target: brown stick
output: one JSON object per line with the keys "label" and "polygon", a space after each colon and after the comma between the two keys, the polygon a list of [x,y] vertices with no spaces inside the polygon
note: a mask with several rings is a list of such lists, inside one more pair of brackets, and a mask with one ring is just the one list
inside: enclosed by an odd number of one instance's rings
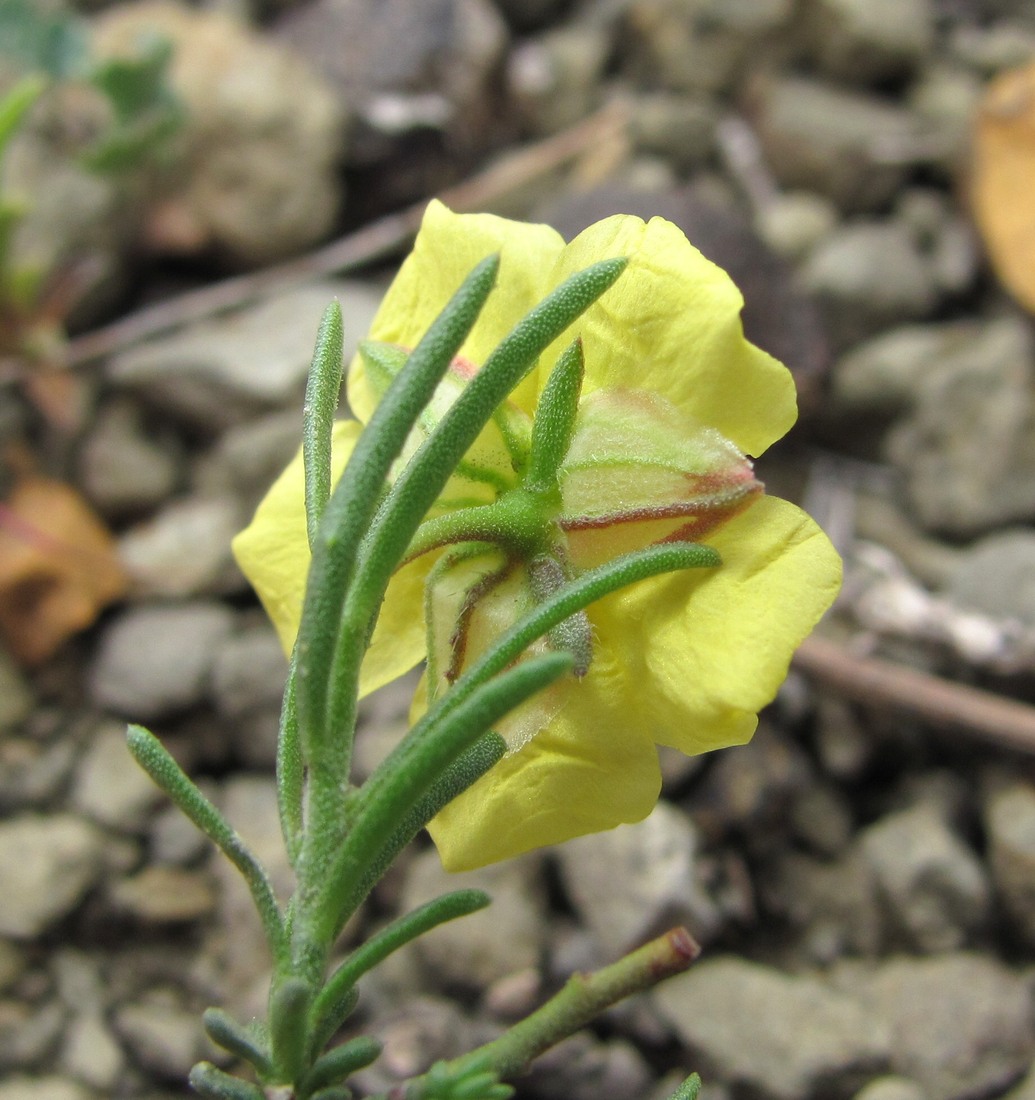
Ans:
{"label": "brown stick", "polygon": [[[296,285],[335,273],[344,273],[389,256],[405,247],[416,233],[428,200],[387,216],[299,258],[252,273],[239,276],[143,308],[119,320],[71,340],[67,352],[67,366],[79,366],[111,354],[144,339]],[[531,146],[508,155],[462,183],[443,192],[440,197],[451,208],[463,212],[479,210],[515,192],[622,133],[628,121],[628,109],[615,101],[572,127]]]}
{"label": "brown stick", "polygon": [[983,690],[954,682],[886,660],[857,656],[844,646],[825,637],[814,635],[805,641],[795,655],[793,663],[796,668],[836,689],[853,701],[877,707],[884,706],[920,717],[934,725],[958,729],[993,743],[1035,755],[1035,707]]}

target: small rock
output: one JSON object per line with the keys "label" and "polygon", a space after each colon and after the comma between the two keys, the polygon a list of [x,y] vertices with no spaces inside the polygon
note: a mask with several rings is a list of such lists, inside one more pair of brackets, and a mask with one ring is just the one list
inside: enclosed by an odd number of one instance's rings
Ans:
{"label": "small rock", "polygon": [[73,772],[77,761],[78,746],[74,738],[66,735],[55,738],[50,744],[27,738],[6,737],[0,740],[0,804],[7,813],[22,809],[47,807],[62,789]]}
{"label": "small rock", "polygon": [[36,937],[76,907],[101,870],[104,841],[102,835],[87,821],[68,813],[59,813],[48,817],[27,814],[0,822],[0,880],[5,884],[0,896],[0,934],[18,938]]}
{"label": "small rock", "polygon": [[270,709],[279,713],[288,669],[288,664],[276,636],[267,624],[263,623],[230,638],[222,645],[216,656],[213,672],[213,697],[219,712],[229,718],[234,718],[258,709]]}
{"label": "small rock", "polygon": [[811,192],[803,191],[791,191],[776,196],[763,206],[756,216],[756,228],[762,240],[777,254],[791,260],[801,260],[826,237],[833,231],[837,223],[837,212],[830,200]]}
{"label": "small rock", "polygon": [[750,90],[749,106],[768,164],[783,187],[813,190],[825,195],[846,213],[872,212],[882,208],[901,187],[912,165],[922,158],[924,150],[919,138],[920,122],[906,110],[876,97],[848,91],[820,81],[798,77],[760,79]]}
{"label": "small rock", "polygon": [[128,530],[119,538],[118,555],[139,597],[186,597],[228,592],[241,587],[240,575],[233,561],[230,546],[232,538],[245,525],[246,517],[237,501],[227,498],[189,498],[168,503],[156,516]]}
{"label": "small rock", "polygon": [[839,347],[848,346],[883,328],[928,316],[937,304],[938,294],[931,268],[909,228],[897,221],[870,220],[845,225],[831,234],[816,247],[804,263],[801,273],[803,286],[820,301],[832,342]]}
{"label": "small rock", "polygon": [[881,1014],[867,1011],[859,1001],[815,977],[790,975],[735,957],[715,957],[699,962],[689,971],[663,983],[650,995],[701,1064],[702,1072],[715,1074],[722,1082],[778,1100],[805,1100],[809,1096],[843,1091],[887,1065],[892,1040]]}
{"label": "small rock", "polygon": [[94,1013],[84,1013],[73,1017],[66,1030],[61,1047],[60,1060],[63,1067],[70,1075],[107,1095],[112,1095],[117,1081],[124,1067],[125,1059],[121,1047],[101,1015]]}
{"label": "small rock", "polygon": [[885,451],[902,475],[911,509],[925,528],[962,537],[972,536],[992,527],[1035,517],[1035,399],[1031,389],[1035,368],[1035,349],[1028,327],[1019,317],[1005,316],[972,329],[945,330],[955,341],[941,344],[941,359],[923,360],[913,413],[899,421],[886,438]]}
{"label": "small rock", "polygon": [[947,825],[943,814],[931,804],[920,804],[910,809],[887,815],[861,832],[859,839],[861,850],[874,875],[879,893],[885,904],[892,925],[912,949],[930,953],[961,948],[989,919],[990,890],[980,861]]}
{"label": "small rock", "polygon": [[610,53],[609,37],[605,27],[575,23],[517,44],[508,57],[506,79],[509,96],[520,115],[524,128],[533,133],[549,134],[574,124],[591,112],[597,101],[601,77]]}
{"label": "small rock", "polygon": [[127,748],[125,728],[122,724],[102,722],[78,764],[71,796],[72,805],[86,816],[101,824],[125,831],[135,832],[143,826],[150,810],[164,796],[134,759]]}
{"label": "small rock", "polygon": [[83,1086],[65,1078],[53,1075],[43,1077],[17,1076],[0,1083],[0,1100],[93,1100],[92,1094]]}
{"label": "small rock", "polygon": [[962,553],[956,569],[947,586],[946,593],[957,605],[997,618],[1017,620],[1029,628],[1035,628],[1035,532],[1027,527],[996,532],[978,541]]}
{"label": "small rock", "polygon": [[632,139],[638,149],[645,153],[663,156],[683,171],[704,163],[714,152],[717,126],[719,121],[717,109],[709,100],[672,93],[656,92],[638,94],[631,109],[630,130]]}
{"label": "small rock", "polygon": [[930,58],[907,94],[906,103],[915,113],[929,139],[929,148],[932,154],[932,165],[952,178],[957,178],[968,158],[972,142],[973,122],[983,90],[983,81],[975,73],[960,65]]}
{"label": "small rock", "polygon": [[31,1005],[22,1001],[0,1001],[0,1073],[12,1070],[26,1070],[37,1065],[52,1052],[58,1043],[66,1022],[66,1011],[56,1000],[48,999],[37,1005]]}
{"label": "small rock", "polygon": [[1035,1038],[1035,1024],[1029,981],[990,958],[969,953],[949,953],[924,959],[898,958],[884,963],[875,969],[845,963],[837,981],[855,997],[869,1020],[881,1020],[890,1035],[892,1071],[918,1082],[929,1100],[956,1100],[964,1096],[996,1095],[1028,1067]]}
{"label": "small rock", "polygon": [[159,991],[150,994],[146,1000],[121,1006],[115,1013],[114,1022],[117,1031],[133,1055],[146,1070],[165,1078],[184,1081],[195,1061],[204,1053],[200,1022],[197,1015],[181,1007],[175,994]]}
{"label": "small rock", "polygon": [[[498,121],[493,84],[507,45],[507,27],[489,0],[426,0],[416,8],[407,0],[319,0],[288,12],[275,24],[272,32],[326,76],[357,123],[348,146],[350,162],[368,165],[406,149],[408,136],[439,132],[453,153],[468,153],[485,145]],[[426,141],[422,147],[426,160],[434,159]]]}
{"label": "small rock", "polygon": [[200,11],[163,0],[113,6],[92,22],[92,51],[99,60],[133,55],[143,34],[161,36],[173,47],[168,82],[185,107],[185,122],[164,162],[165,170],[149,215],[148,236],[157,250],[186,254],[213,251],[237,264],[261,264],[289,255],[318,240],[332,227],[339,202],[339,183],[336,172],[345,130],[345,116],[330,87],[299,58],[246,25],[214,11]]}
{"label": "small rock", "polygon": [[177,446],[162,435],[145,429],[138,408],[126,400],[115,400],[104,406],[94,419],[79,456],[79,476],[89,498],[107,517],[119,517],[148,510],[161,504],[174,490],[180,475]]}
{"label": "small rock", "polygon": [[211,878],[205,873],[166,866],[153,866],[145,868],[135,876],[118,882],[112,890],[110,900],[113,907],[146,923],[158,925],[176,924],[193,921],[209,915],[215,909],[216,899]]}
{"label": "small rock", "polygon": [[301,399],[319,325],[326,307],[338,296],[344,309],[346,362],[366,333],[380,299],[380,291],[364,283],[352,281],[316,282],[291,289],[277,297],[195,325],[156,341],[140,344],[112,358],[108,376],[118,384],[132,389],[149,403],[207,431],[222,431],[270,408]]}
{"label": "small rock", "polygon": [[[615,958],[674,925],[686,924],[695,937],[704,938],[714,934],[720,922],[719,910],[704,889],[696,863],[699,840],[695,826],[684,813],[662,801],[647,819],[635,825],[624,825],[610,831],[576,838],[556,850],[564,883],[578,913],[594,935],[607,959]],[[622,890],[615,890],[615,881],[622,882]]]}
{"label": "small rock", "polygon": [[866,83],[875,83],[906,78],[913,74],[927,58],[933,43],[935,9],[931,0],[814,0],[809,7],[807,31],[811,34],[813,55],[824,73],[836,79]]}
{"label": "small rock", "polygon": [[439,983],[482,989],[510,974],[538,966],[548,930],[542,884],[542,857],[539,852],[463,874],[446,874],[434,849],[416,855],[409,867],[401,901],[402,910],[409,911],[452,889],[465,888],[484,889],[493,900],[489,908],[443,925],[416,941],[415,950]]}
{"label": "small rock", "polygon": [[216,444],[197,459],[192,476],[192,486],[197,495],[211,497],[233,496],[240,500],[243,511],[248,515],[301,447],[302,405],[300,399],[297,407],[264,415],[231,427],[221,436]]}
{"label": "small rock", "polygon": [[171,606],[143,606],[131,608],[109,624],[103,635],[91,675],[90,691],[97,704],[134,719],[147,720],[200,703],[205,696],[215,655],[224,639],[231,634],[234,623],[234,613],[223,604],[196,602]]}
{"label": "small rock", "polygon": [[625,62],[630,75],[639,83],[682,92],[720,92],[730,88],[760,47],[771,45],[788,22],[794,5],[786,0],[760,0],[732,5],[721,0],[634,0],[627,4],[622,39]]}
{"label": "small rock", "polygon": [[989,840],[991,868],[996,889],[1016,930],[1027,944],[1035,946],[1035,788],[1030,783],[1017,782],[994,793],[989,799],[986,811],[987,832]]}
{"label": "small rock", "polygon": [[927,1100],[924,1090],[918,1083],[907,1078],[897,1076],[887,1075],[878,1078],[870,1082],[854,1096],[852,1100]]}

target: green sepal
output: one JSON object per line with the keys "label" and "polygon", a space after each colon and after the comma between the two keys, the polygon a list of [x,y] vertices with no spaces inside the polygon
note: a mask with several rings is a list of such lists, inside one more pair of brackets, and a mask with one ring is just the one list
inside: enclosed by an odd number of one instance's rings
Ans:
{"label": "green sepal", "polygon": [[164,791],[190,820],[215,843],[244,877],[260,916],[274,958],[280,959],[285,940],[283,922],[267,872],[218,810],[199,790],[155,736],[139,725],[128,725],[127,741],[130,752],[159,788]]}
{"label": "green sepal", "polygon": [[349,1075],[371,1064],[380,1056],[384,1045],[372,1038],[361,1036],[345,1042],[327,1052],[318,1059],[304,1078],[299,1088],[299,1094],[304,1097],[329,1087],[342,1085]]}
{"label": "green sepal", "polygon": [[266,1100],[265,1095],[258,1086],[229,1075],[209,1062],[204,1061],[196,1064],[190,1071],[189,1082],[194,1091],[207,1100]]}
{"label": "green sepal", "polygon": [[218,1008],[208,1008],[203,1015],[203,1022],[206,1033],[212,1042],[252,1065],[261,1079],[267,1079],[272,1071],[272,1064],[267,1050],[253,1029],[239,1023],[223,1010]]}
{"label": "green sepal", "polygon": [[314,545],[319,527],[331,490],[332,431],[342,382],[344,334],[342,312],[339,302],[334,301],[326,309],[321,320],[307,381],[303,413],[303,441],[304,493],[307,530],[310,550]]}
{"label": "green sepal", "polygon": [[278,1079],[288,1082],[296,1082],[304,1071],[308,1049],[310,1010],[313,1000],[313,989],[308,983],[296,977],[287,977],[276,984],[270,999],[269,1014],[270,1042],[274,1074]]}
{"label": "green sepal", "polygon": [[560,357],[540,395],[533,422],[529,468],[523,483],[531,491],[555,490],[557,486],[557,472],[569,449],[574,432],[584,375],[584,359],[581,339],[575,339]]}
{"label": "green sepal", "polygon": [[470,914],[487,906],[492,899],[481,890],[467,889],[453,892],[435,899],[395,920],[356,949],[342,962],[330,977],[316,999],[313,1010],[314,1027],[323,1030],[322,1019],[333,1014],[328,1012],[361,977],[402,947],[441,924]]}

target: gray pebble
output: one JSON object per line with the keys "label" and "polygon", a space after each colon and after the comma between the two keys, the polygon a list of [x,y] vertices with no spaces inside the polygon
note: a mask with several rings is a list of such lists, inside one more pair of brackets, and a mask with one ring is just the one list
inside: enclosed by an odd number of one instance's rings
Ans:
{"label": "gray pebble", "polygon": [[889,1075],[877,1078],[866,1085],[854,1096],[853,1100],[927,1100],[924,1090],[918,1083],[907,1078]]}
{"label": "gray pebble", "polygon": [[661,801],[647,820],[601,833],[579,837],[561,846],[557,852],[564,884],[580,916],[596,938],[605,959],[613,959],[674,925],[685,924],[696,937],[706,939],[715,933],[721,921],[719,911],[701,881],[697,865],[698,833],[688,816],[669,804]]}
{"label": "gray pebble", "polygon": [[1000,619],[1015,619],[1030,628],[1035,628],[1035,532],[1029,528],[1003,529],[979,540],[960,554],[956,569],[946,585],[946,594],[961,607]]}
{"label": "gray pebble", "polygon": [[824,1091],[843,1091],[886,1065],[891,1047],[890,1031],[880,1014],[868,1012],[855,997],[838,991],[820,979],[806,975],[792,976],[744,959],[720,956],[702,960],[687,972],[662,984],[651,995],[682,1039],[721,1082],[779,1100],[807,1100],[821,1085]]}
{"label": "gray pebble", "polygon": [[82,1085],[66,1078],[54,1075],[42,1076],[17,1076],[0,1083],[0,1100],[94,1100],[93,1095]]}
{"label": "gray pebble", "polygon": [[1028,945],[1035,945],[1035,786],[1019,781],[991,794],[986,810],[986,826],[989,840],[991,868],[996,889],[1016,931]]}
{"label": "gray pebble", "polygon": [[5,884],[0,896],[0,934],[21,938],[37,936],[74,909],[95,881],[101,869],[104,840],[99,831],[87,821],[68,813],[46,816],[27,814],[0,822],[0,880]]}
{"label": "gray pebble", "polygon": [[909,948],[928,954],[962,947],[989,919],[990,891],[982,865],[975,855],[949,827],[941,811],[930,804],[923,804],[883,817],[860,834],[859,843],[864,857],[872,872],[891,924]]}
{"label": "gray pebble", "polygon": [[109,624],[102,637],[98,654],[91,672],[90,691],[96,703],[133,720],[147,720],[200,703],[206,697],[213,661],[221,644],[233,630],[234,613],[222,604],[197,602],[170,606],[145,605],[128,610]]}
{"label": "gray pebble", "polygon": [[196,1013],[189,1011],[181,1006],[178,995],[168,991],[157,991],[148,995],[145,1000],[120,1006],[114,1014],[115,1029],[137,1061],[147,1069],[161,1077],[184,1080],[195,1061],[208,1052],[202,1038],[201,1022]]}
{"label": "gray pebble", "polygon": [[233,560],[230,547],[231,541],[248,519],[235,499],[221,498],[188,498],[172,502],[150,519],[131,528],[119,538],[118,553],[139,598],[178,598],[228,592],[243,588],[243,582]]}

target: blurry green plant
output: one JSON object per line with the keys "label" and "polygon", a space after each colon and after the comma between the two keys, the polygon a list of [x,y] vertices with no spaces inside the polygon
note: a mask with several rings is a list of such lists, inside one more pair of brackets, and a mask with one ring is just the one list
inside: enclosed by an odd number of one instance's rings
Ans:
{"label": "blurry green plant", "polygon": [[13,238],[32,201],[13,194],[3,169],[10,145],[34,105],[51,87],[78,82],[99,92],[108,108],[108,122],[74,158],[89,172],[111,175],[132,171],[157,156],[182,123],[185,109],[166,80],[172,47],[158,37],[141,43],[137,57],[100,60],[92,58],[84,21],[73,14],[30,0],[0,0],[0,78],[14,81],[0,100],[0,363],[7,362],[23,368],[57,366],[64,339],[64,321],[75,302],[75,290],[60,273],[40,269],[17,260]]}

